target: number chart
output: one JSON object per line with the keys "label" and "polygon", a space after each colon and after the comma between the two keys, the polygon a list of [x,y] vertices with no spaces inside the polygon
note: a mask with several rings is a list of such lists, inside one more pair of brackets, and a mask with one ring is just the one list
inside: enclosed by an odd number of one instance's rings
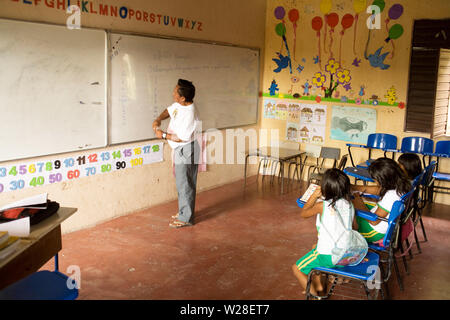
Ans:
{"label": "number chart", "polygon": [[13,163],[6,166],[0,165],[0,193],[36,187],[65,181],[69,181],[114,171],[137,167],[152,163],[163,161],[163,143],[142,145],[124,148],[111,151],[100,151],[96,153],[84,153],[77,156],[67,157],[61,156],[52,160],[17,163]]}

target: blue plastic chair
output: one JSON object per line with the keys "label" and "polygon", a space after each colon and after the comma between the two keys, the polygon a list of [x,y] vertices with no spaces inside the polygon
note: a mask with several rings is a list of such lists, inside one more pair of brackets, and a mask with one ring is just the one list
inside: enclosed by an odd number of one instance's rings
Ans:
{"label": "blue plastic chair", "polygon": [[428,154],[433,153],[434,141],[428,138],[420,137],[403,137],[400,150],[395,151],[393,150],[386,150],[389,151],[404,153],[414,153],[422,155],[422,159],[424,167],[427,165],[425,159]]}
{"label": "blue plastic chair", "polygon": [[421,154],[428,153],[432,153],[433,151],[434,145],[434,141],[428,138],[420,137],[404,137],[402,140],[401,147],[400,151],[403,153],[417,153]]}
{"label": "blue plastic chair", "polygon": [[[58,271],[58,255],[55,255],[55,271],[49,271],[45,270],[36,272],[8,286],[0,291],[0,300],[75,300],[78,296],[78,292],[77,285],[74,281],[64,274]],[[67,286],[69,281],[71,283],[71,287]]]}
{"label": "blue plastic chair", "polygon": [[[434,156],[436,159],[436,169],[433,173],[433,177],[435,181],[450,182],[450,173],[439,172],[439,163],[441,158],[450,158],[450,140],[443,141],[438,141],[436,144],[436,148],[435,153],[429,154],[430,158]],[[435,186],[433,180],[430,189],[431,187],[431,193],[436,192],[440,193],[449,194],[450,187],[440,186]]]}
{"label": "blue plastic chair", "polygon": [[360,167],[367,168],[372,160],[371,157],[373,149],[379,149],[384,151],[384,157],[386,154],[387,150],[397,150],[397,137],[393,135],[384,133],[372,133],[374,134],[369,134],[368,139],[366,145],[356,144],[346,144],[348,148],[348,152],[350,156],[351,161],[353,168],[355,166],[351,152],[351,148],[354,147],[361,148],[365,148],[369,150],[368,159],[362,163],[357,166]]}
{"label": "blue plastic chair", "polygon": [[[418,183],[418,189],[416,190],[415,197],[416,198],[414,202],[415,206],[414,217],[414,223],[415,227],[419,222],[421,224],[422,232],[424,237],[424,241],[427,241],[427,238],[421,214],[422,210],[431,199],[432,199],[433,193],[432,185],[433,181],[433,175],[436,169],[436,161],[431,161],[431,163],[425,168],[422,177],[416,178],[415,183],[419,182]],[[420,190],[422,191],[420,196]],[[421,252],[420,248],[418,252]]]}
{"label": "blue plastic chair", "polygon": [[[396,201],[392,208],[388,219],[382,218],[371,212],[360,210],[356,210],[357,215],[370,221],[382,220],[388,222],[388,229],[383,239],[382,246],[369,243],[369,249],[372,251],[367,254],[365,262],[353,267],[337,268],[325,268],[323,267],[315,268],[309,273],[306,291],[307,298],[314,297],[310,292],[310,284],[312,280],[312,275],[323,273],[327,275],[339,276],[345,278],[358,280],[362,282],[368,299],[370,299],[370,293],[366,284],[369,281],[374,277],[374,273],[368,273],[367,269],[370,265],[372,270],[378,266],[381,272],[380,277],[380,282],[385,285],[385,293],[380,286],[382,298],[389,296],[387,282],[390,278],[392,265],[394,265],[400,287],[403,291],[403,284],[398,266],[395,259],[394,254],[397,245],[396,241],[398,237],[400,215],[405,211],[405,203],[412,194],[412,190],[402,197],[400,201]],[[319,298],[328,298],[332,293],[337,281],[336,277],[335,280],[325,296]],[[386,254],[388,259],[380,260],[379,254]],[[383,266],[383,262],[387,263],[387,270]],[[368,195],[372,198],[379,198],[374,195]]]}
{"label": "blue plastic chair", "polygon": [[[401,253],[400,257],[402,257],[406,273],[409,274],[409,272],[405,255],[409,253],[410,258],[413,259],[412,250],[412,244],[410,244],[408,239],[411,232],[413,232],[416,245],[418,249],[419,253],[421,253],[419,242],[416,231],[415,217],[417,216],[417,197],[419,188],[419,184],[423,177],[426,171],[422,171],[422,173],[417,176],[412,183],[411,192],[404,196],[402,198],[405,204],[405,209],[402,215],[400,223],[399,240],[399,246]],[[403,247],[403,242],[407,243],[406,244],[406,251]],[[412,225],[412,230],[409,229]]]}
{"label": "blue plastic chair", "polygon": [[399,225],[399,219],[405,208],[405,200],[412,195],[412,191],[403,196],[401,200],[394,203],[388,219],[380,217],[373,213],[368,211],[357,210],[355,214],[367,220],[372,221],[380,220],[388,223],[388,228],[381,245],[378,245],[373,243],[369,243],[369,249],[380,254],[386,255],[386,259],[380,261],[388,264],[383,275],[384,282],[387,282],[390,278],[392,266],[393,266],[397,276],[397,280],[401,290],[403,291],[403,284],[397,263],[394,254],[397,245],[396,241],[398,237]]}
{"label": "blue plastic chair", "polygon": [[[385,298],[385,294],[383,290],[382,285],[384,282],[382,277],[383,273],[382,266],[380,263],[380,259],[378,254],[373,252],[368,252],[366,256],[362,261],[362,262],[355,266],[347,266],[339,268],[333,268],[317,267],[311,270],[308,276],[306,291],[306,299],[308,299],[315,296],[310,293],[312,279],[312,275],[317,274],[326,274],[328,281],[328,276],[331,275],[335,277],[330,289],[328,289],[327,295],[318,298],[325,299],[331,296],[336,285],[338,277],[359,281],[363,286],[368,299],[371,299],[370,292],[368,284],[375,280],[377,275],[380,277],[378,285],[380,286],[380,291],[383,299]],[[382,272],[377,272],[378,269]]]}

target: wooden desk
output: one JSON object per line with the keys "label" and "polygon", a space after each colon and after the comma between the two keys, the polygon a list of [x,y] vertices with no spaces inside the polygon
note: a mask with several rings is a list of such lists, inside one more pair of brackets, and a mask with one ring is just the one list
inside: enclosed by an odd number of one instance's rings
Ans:
{"label": "wooden desk", "polygon": [[283,193],[284,179],[284,163],[297,158],[306,152],[298,150],[285,148],[262,147],[254,150],[250,150],[246,155],[245,159],[244,178],[244,189],[246,186],[246,177],[247,173],[248,157],[252,156],[256,156],[268,158],[279,161],[280,162],[281,182],[281,193]]}
{"label": "wooden desk", "polygon": [[30,228],[30,234],[28,238],[22,238],[18,248],[13,254],[4,259],[0,260],[0,289],[5,287],[37,271],[48,261],[62,249],[61,228],[61,223],[77,211],[77,208],[60,207],[58,212]]}

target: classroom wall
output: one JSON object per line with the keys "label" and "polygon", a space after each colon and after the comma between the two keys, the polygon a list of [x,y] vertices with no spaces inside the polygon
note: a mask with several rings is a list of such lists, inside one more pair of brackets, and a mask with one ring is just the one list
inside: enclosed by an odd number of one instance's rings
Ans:
{"label": "classroom wall", "polygon": [[[342,155],[348,153],[346,145],[349,141],[331,139],[332,113],[332,106],[375,109],[377,113],[376,132],[392,134],[398,136],[398,148],[403,137],[410,136],[431,137],[427,134],[404,131],[409,65],[413,24],[414,19],[442,19],[450,17],[450,1],[446,0],[397,0],[393,1],[371,0],[319,0],[315,1],[299,0],[267,0],[267,7],[263,93],[265,101],[271,100],[284,103],[301,103],[313,105],[326,105],[327,115],[324,141],[321,145],[341,148]],[[338,85],[331,98],[326,98],[323,90],[314,84],[313,79],[318,72],[327,77],[322,86],[329,88],[331,75],[325,68],[332,57],[339,63],[342,69],[348,70],[348,78],[342,77],[343,83]],[[365,8],[373,2],[386,4],[381,14],[380,29],[373,29],[370,33],[365,21],[370,17]],[[280,133],[280,140],[287,140],[286,135],[287,120],[282,120],[265,117],[263,105],[260,113],[262,127],[278,129]],[[331,20],[329,25],[325,23],[324,13],[339,15],[334,32],[330,33],[330,27],[335,21]],[[367,150],[351,149],[357,164],[367,156]],[[288,48],[292,63],[292,72],[277,53],[281,53],[284,57],[288,55]],[[378,48],[382,48],[380,57],[387,52],[387,56],[380,62],[368,57],[375,56]],[[450,204],[450,197],[438,193],[436,202]],[[403,28],[403,34],[394,28],[391,32],[393,40],[385,42],[390,30],[397,23]],[[442,171],[450,172],[450,161],[442,161]],[[279,91],[270,92],[270,87],[274,81]],[[354,16],[358,12],[358,20],[349,17],[343,18],[346,13]],[[309,95],[305,94],[305,84],[308,80]],[[401,4],[403,11],[398,6],[390,11],[394,4]],[[391,95],[394,99],[389,99],[388,91],[392,88]],[[305,149],[305,143],[299,143],[301,149]],[[382,152],[374,152],[375,156],[382,156]],[[321,65],[316,63],[320,54]],[[301,98],[293,97],[296,92]],[[386,26],[386,18],[391,19]],[[323,21],[320,29],[319,20]]]}
{"label": "classroom wall", "polygon": [[[266,2],[259,0],[240,1],[236,0],[219,1],[197,0],[156,0],[152,1],[138,0],[90,0],[79,3],[81,10],[81,26],[118,31],[212,41],[261,49],[261,66],[264,59],[264,38]],[[78,212],[61,225],[64,233],[92,226],[106,220],[176,199],[177,195],[174,178],[172,174],[171,150],[167,143],[164,143],[164,161],[143,166],[56,184],[8,192],[0,193],[0,204],[4,204],[39,193],[48,192],[50,199],[57,201],[63,206],[78,208]],[[65,11],[68,1],[38,0],[0,0],[0,17],[26,21],[41,22],[65,25],[69,15]],[[210,164],[205,172],[200,172],[198,178],[198,192],[242,179],[244,171],[243,165],[235,164]],[[116,146],[92,150],[96,152],[117,150]],[[259,129],[259,124],[247,126],[243,130]],[[39,161],[45,161],[55,156],[33,158]],[[256,165],[251,165],[249,174],[256,174]],[[136,143],[120,145],[124,148],[136,145]],[[167,88],[167,94],[171,95],[173,88]],[[178,24],[178,17],[183,19],[182,26]],[[118,11],[117,16],[111,10],[111,6]],[[67,153],[67,157],[75,156],[77,153]],[[226,145],[225,130],[221,130]],[[78,4],[72,0],[70,4]],[[263,69],[261,68],[261,82]]]}

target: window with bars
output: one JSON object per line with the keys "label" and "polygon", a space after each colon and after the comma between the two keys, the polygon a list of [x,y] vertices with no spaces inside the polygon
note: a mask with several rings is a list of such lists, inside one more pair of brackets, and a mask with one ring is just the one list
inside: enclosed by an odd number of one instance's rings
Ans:
{"label": "window with bars", "polygon": [[405,120],[405,131],[411,131],[425,133],[429,133],[432,139],[434,138],[450,134],[449,121],[450,64],[450,29],[450,19],[443,20],[415,20],[414,25],[410,65],[406,115]]}

